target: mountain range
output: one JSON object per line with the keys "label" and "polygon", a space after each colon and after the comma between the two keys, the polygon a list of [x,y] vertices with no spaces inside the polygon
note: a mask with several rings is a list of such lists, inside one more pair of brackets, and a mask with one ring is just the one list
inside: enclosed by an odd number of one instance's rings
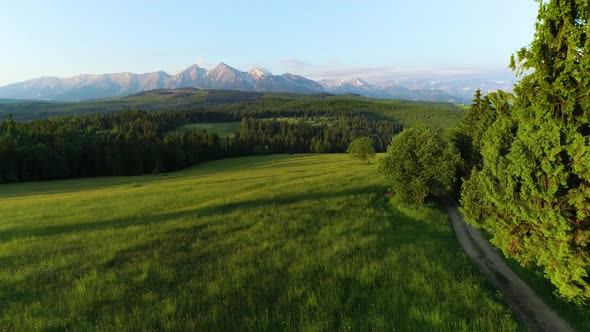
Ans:
{"label": "mountain range", "polygon": [[326,92],[336,94],[352,94],[374,98],[401,99],[458,103],[469,103],[475,90],[479,88],[486,92],[498,90],[511,91],[512,82],[500,82],[480,80],[460,81],[390,81],[373,84],[359,78],[348,80],[324,80],[317,82],[298,75],[289,74],[275,75],[265,69],[255,68],[247,72],[240,71],[222,62],[210,70],[193,65],[174,76],[162,71],[141,74],[125,73],[117,73],[97,75],[81,75],[67,78],[45,77],[29,80],[0,87],[0,98],[28,100],[67,101],[79,101],[123,96],[156,89],[175,89],[187,87],[216,90],[231,90],[267,92],[316,93]]}
{"label": "mountain range", "polygon": [[510,81],[493,81],[480,79],[460,80],[441,80],[435,81],[421,80],[386,81],[373,84],[368,82],[360,78],[340,81],[330,80],[323,80],[318,82],[324,87],[326,92],[337,94],[355,94],[372,98],[401,99],[421,101],[446,102],[461,104],[470,104],[475,92],[478,88],[485,94],[498,90],[502,90],[508,92],[512,92],[514,82]]}

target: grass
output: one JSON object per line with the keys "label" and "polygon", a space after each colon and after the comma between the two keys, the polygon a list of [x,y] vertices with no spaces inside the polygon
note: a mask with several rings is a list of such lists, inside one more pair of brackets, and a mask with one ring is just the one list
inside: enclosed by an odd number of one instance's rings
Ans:
{"label": "grass", "polygon": [[194,123],[183,125],[175,129],[181,135],[187,131],[195,129],[204,129],[210,132],[214,132],[218,134],[220,138],[233,137],[237,131],[240,126],[240,122],[221,122],[217,123]]}
{"label": "grass", "polygon": [[457,244],[445,213],[436,206],[407,206],[385,199],[383,185],[372,164],[367,166],[344,155],[282,155],[217,161],[164,176],[126,177],[0,185],[0,330],[202,330],[206,331],[265,330],[510,331],[520,329],[498,295],[472,265]]}

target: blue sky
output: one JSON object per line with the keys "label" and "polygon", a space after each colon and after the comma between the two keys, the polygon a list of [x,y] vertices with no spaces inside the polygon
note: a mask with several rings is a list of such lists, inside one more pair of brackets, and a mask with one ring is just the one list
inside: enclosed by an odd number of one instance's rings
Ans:
{"label": "blue sky", "polygon": [[174,74],[194,63],[210,68],[222,61],[241,70],[262,67],[276,73],[290,72],[316,79],[360,76],[371,81],[419,77],[423,78],[483,76],[493,78],[508,77],[506,68],[511,53],[532,41],[537,8],[534,0],[506,0],[484,1],[452,0],[316,1],[264,1],[260,0],[240,1],[151,1],[123,1],[7,0],[0,2],[0,35],[3,45],[0,51],[0,85],[42,76],[73,76],[78,74],[128,71],[138,73],[161,70]]}

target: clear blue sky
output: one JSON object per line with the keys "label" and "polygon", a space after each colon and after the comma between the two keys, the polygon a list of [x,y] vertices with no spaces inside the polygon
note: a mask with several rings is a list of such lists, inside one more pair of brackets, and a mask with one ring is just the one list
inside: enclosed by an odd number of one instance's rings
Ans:
{"label": "clear blue sky", "polygon": [[8,0],[0,2],[0,85],[42,76],[73,76],[79,74],[129,71],[137,73],[160,70],[174,74],[195,62],[209,68],[222,61],[241,70],[259,66],[277,73],[290,72],[309,76],[316,79],[360,76],[370,80],[408,76],[490,75],[505,71],[511,53],[532,41],[537,5],[533,0],[505,0],[483,1],[453,0],[314,1],[304,0],[197,1],[53,0]]}

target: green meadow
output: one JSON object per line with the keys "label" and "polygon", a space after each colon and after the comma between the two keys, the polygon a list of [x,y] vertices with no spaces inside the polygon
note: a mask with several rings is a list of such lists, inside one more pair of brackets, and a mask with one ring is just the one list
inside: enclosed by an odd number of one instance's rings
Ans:
{"label": "green meadow", "polygon": [[0,191],[0,330],[30,331],[35,330],[124,330],[273,331],[279,330],[488,331],[512,331],[521,329],[495,292],[459,248],[445,213],[437,205],[407,206],[385,198],[383,181],[376,171],[376,164],[367,165],[343,155],[279,155],[214,161],[175,173],[134,177],[119,177],[2,185]]}

